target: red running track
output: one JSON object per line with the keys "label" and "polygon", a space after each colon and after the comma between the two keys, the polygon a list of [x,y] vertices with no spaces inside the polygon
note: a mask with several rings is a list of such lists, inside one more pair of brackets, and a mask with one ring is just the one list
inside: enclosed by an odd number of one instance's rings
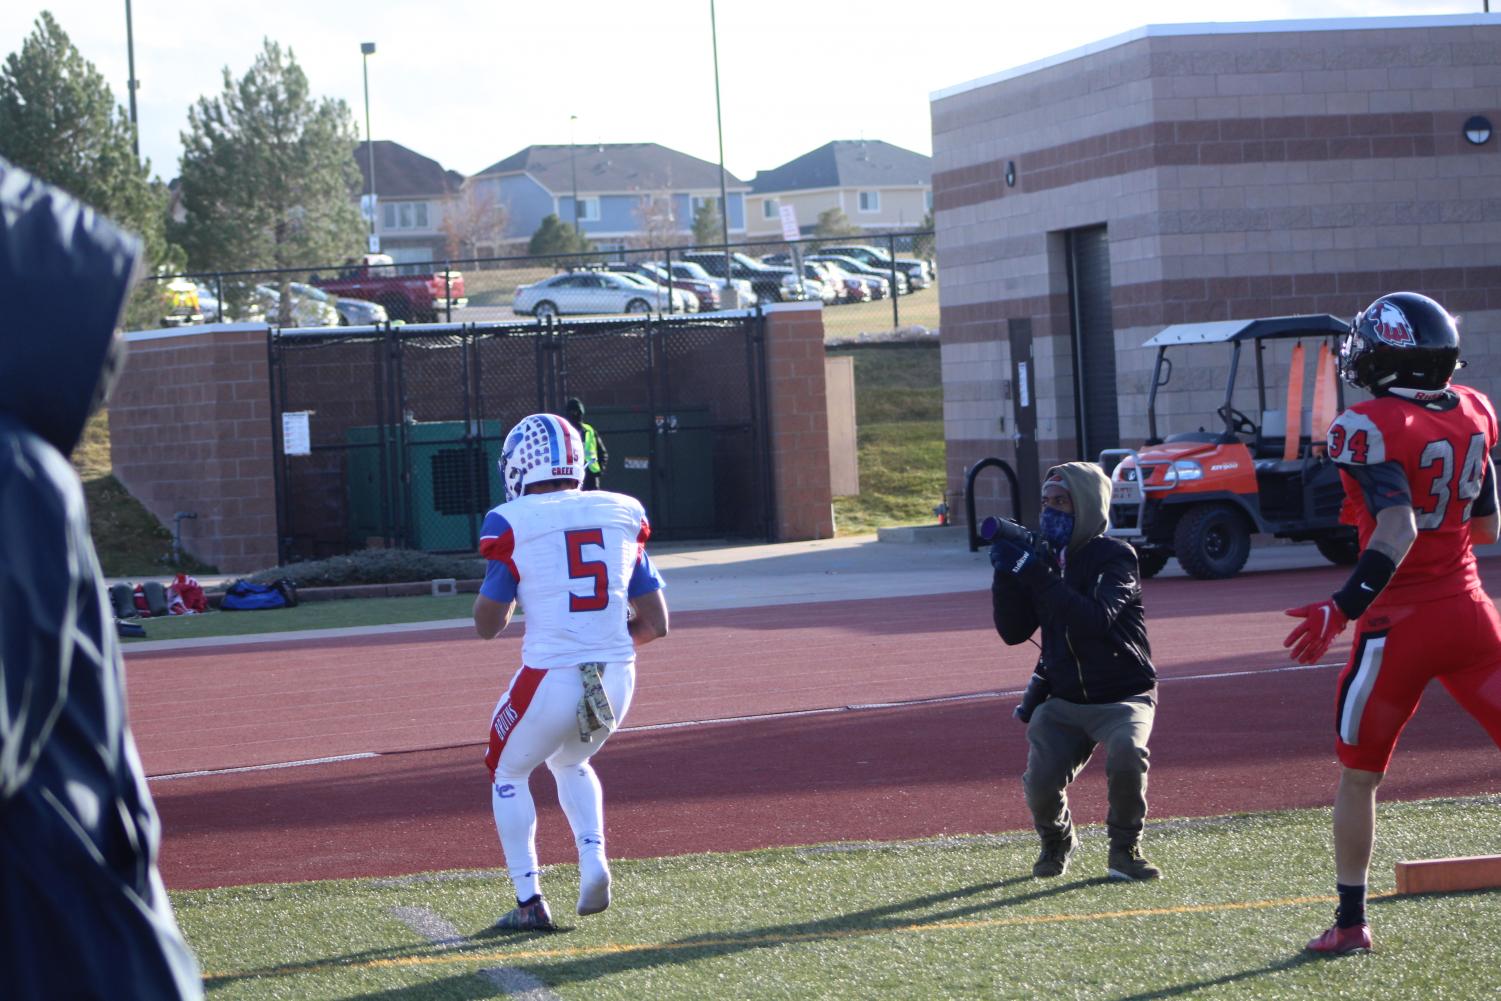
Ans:
{"label": "red running track", "polygon": [[[679,614],[671,637],[644,650],[629,725],[595,761],[606,785],[612,855],[630,857],[846,840],[879,840],[1028,828],[1019,780],[1025,757],[1024,729],[1008,718],[1012,699],[964,697],[1022,688],[1035,660],[1034,647],[1004,648],[990,626],[987,593],[972,593]],[[166,835],[161,864],[169,886],[183,888],[500,866],[481,754],[489,714],[519,655],[519,636],[486,643],[456,630],[129,656],[132,722],[147,770],[155,776],[374,751],[379,757],[300,767],[153,781]],[[1343,573],[1332,569],[1248,575],[1212,584],[1177,578],[1147,583],[1149,628],[1163,687],[1153,747],[1152,811],[1158,817],[1327,805],[1336,773],[1332,752],[1334,667],[1292,671],[1279,644],[1290,623],[1281,609],[1336,587]],[[1382,794],[1388,799],[1493,792],[1501,788],[1495,750],[1480,728],[1439,691],[1410,726]],[[572,841],[542,769],[539,838],[544,863],[570,860]],[[1103,782],[1096,767],[1086,771],[1072,797],[1081,823],[1104,819]],[[675,723],[949,697],[951,701],[645,730]]]}

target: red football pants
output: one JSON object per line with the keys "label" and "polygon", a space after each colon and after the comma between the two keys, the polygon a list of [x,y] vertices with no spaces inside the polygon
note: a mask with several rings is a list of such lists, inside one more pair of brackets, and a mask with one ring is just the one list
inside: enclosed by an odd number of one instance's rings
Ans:
{"label": "red football pants", "polygon": [[1351,658],[1339,677],[1336,706],[1337,756],[1345,767],[1385,773],[1400,733],[1415,712],[1427,683],[1436,677],[1463,708],[1479,721],[1496,743],[1501,747],[1501,615],[1484,591],[1478,590],[1426,603],[1374,608],[1359,621]]}

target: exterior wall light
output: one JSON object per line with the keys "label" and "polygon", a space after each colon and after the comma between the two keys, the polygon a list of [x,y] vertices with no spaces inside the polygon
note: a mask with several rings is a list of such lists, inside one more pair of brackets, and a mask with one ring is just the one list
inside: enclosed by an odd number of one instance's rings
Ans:
{"label": "exterior wall light", "polygon": [[1492,124],[1485,116],[1476,115],[1468,118],[1463,125],[1463,133],[1468,142],[1474,145],[1482,145],[1488,142],[1492,134]]}

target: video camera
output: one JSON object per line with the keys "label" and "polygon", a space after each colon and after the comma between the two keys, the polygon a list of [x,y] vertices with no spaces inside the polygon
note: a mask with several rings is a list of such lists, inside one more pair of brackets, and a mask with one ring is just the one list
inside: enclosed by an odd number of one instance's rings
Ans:
{"label": "video camera", "polygon": [[1029,551],[1034,550],[1039,542],[1037,534],[1019,523],[1009,519],[999,519],[993,516],[987,516],[978,528],[978,535],[984,542],[991,542],[998,538],[1011,542]]}

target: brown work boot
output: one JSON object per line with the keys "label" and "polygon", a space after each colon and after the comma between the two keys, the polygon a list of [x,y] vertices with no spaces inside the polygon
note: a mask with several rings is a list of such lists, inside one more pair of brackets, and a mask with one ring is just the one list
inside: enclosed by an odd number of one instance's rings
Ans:
{"label": "brown work boot", "polygon": [[1067,871],[1071,859],[1078,847],[1078,841],[1070,830],[1064,837],[1053,839],[1045,839],[1038,857],[1033,867],[1033,878],[1049,878],[1061,876]]}
{"label": "brown work boot", "polygon": [[1138,881],[1157,879],[1161,876],[1161,870],[1145,859],[1138,843],[1133,845],[1112,847],[1109,853],[1107,875],[1111,880]]}

